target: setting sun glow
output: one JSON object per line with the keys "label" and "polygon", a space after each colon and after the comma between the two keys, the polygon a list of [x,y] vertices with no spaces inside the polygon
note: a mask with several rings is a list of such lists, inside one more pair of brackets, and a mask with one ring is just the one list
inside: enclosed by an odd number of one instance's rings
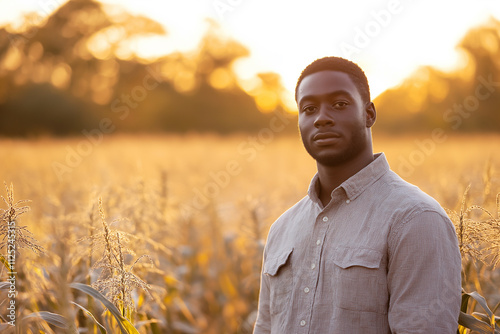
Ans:
{"label": "setting sun glow", "polygon": [[[236,71],[241,80],[250,80],[256,73],[271,71],[281,75],[283,84],[290,95],[300,72],[311,60],[328,55],[344,56],[360,64],[369,78],[374,97],[389,87],[396,85],[422,65],[429,65],[448,70],[461,66],[464,59],[454,48],[467,30],[474,26],[487,21],[490,16],[500,18],[500,3],[496,1],[467,2],[445,1],[409,1],[385,0],[354,2],[336,2],[316,0],[309,2],[211,0],[202,2],[191,0],[170,2],[121,0],[103,0],[109,13],[119,12],[121,8],[132,14],[148,17],[160,23],[166,31],[165,36],[154,36],[137,39],[115,51],[124,58],[131,52],[148,59],[177,51],[194,50],[208,27],[207,18],[216,22],[227,36],[237,40],[250,50],[250,56],[237,62]],[[9,2],[1,0],[0,22],[6,23],[18,20],[21,13],[34,12],[43,17],[51,10],[62,4],[64,0]],[[88,48],[98,58],[104,57],[108,49],[104,47],[110,40],[119,40],[124,32],[114,29],[94,38]],[[223,87],[230,84],[231,79],[219,70],[210,78],[214,87]],[[189,90],[192,84],[188,75],[175,80],[181,89]],[[55,79],[56,84],[63,85],[67,70],[59,69]],[[16,56],[10,55],[4,66],[11,67],[16,66]],[[261,97],[263,106],[272,102],[269,97]],[[446,88],[439,86],[437,95],[445,94]],[[498,45],[490,44],[491,48],[498,48]]]}

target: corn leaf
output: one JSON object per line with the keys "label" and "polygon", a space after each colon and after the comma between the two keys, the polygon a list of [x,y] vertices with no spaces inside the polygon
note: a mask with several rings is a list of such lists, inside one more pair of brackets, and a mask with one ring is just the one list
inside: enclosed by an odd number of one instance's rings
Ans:
{"label": "corn leaf", "polygon": [[[458,323],[463,326],[477,332],[481,334],[488,334],[493,333],[493,330],[491,326],[487,323],[480,320],[479,320],[471,315],[467,314],[463,312],[460,312]],[[494,333],[500,333],[500,331],[496,330],[495,329]]]}
{"label": "corn leaf", "polygon": [[98,326],[102,334],[106,334],[107,332],[105,328],[97,321],[91,312],[82,306],[75,302],[70,302],[75,305],[81,309],[85,315],[89,316]]}
{"label": "corn leaf", "polygon": [[484,322],[489,323],[490,320],[486,314],[475,312],[473,312],[472,315],[473,316],[478,319]]}
{"label": "corn leaf", "polygon": [[491,310],[488,306],[486,301],[484,297],[479,294],[479,293],[475,291],[468,294],[476,300],[479,304],[487,313],[489,318],[493,318],[493,314]]}
{"label": "corn leaf", "polygon": [[71,324],[68,320],[61,315],[58,314],[45,311],[39,311],[41,312],[32,313],[22,319],[36,318],[40,318],[47,322],[48,323],[57,327],[62,328],[68,330],[73,333],[78,334],[78,332],[75,327],[75,326]]}
{"label": "corn leaf", "polygon": [[468,295],[462,288],[462,293],[461,308],[460,310],[465,313],[467,312],[467,308],[470,297],[469,293]]}
{"label": "corn leaf", "polygon": [[6,267],[9,272],[11,271],[11,268],[6,258],[2,255],[0,255],[0,262]]}
{"label": "corn leaf", "polygon": [[495,313],[500,306],[500,302],[498,303],[497,303],[495,307],[492,309],[492,313]]}
{"label": "corn leaf", "polygon": [[120,328],[122,334],[140,334],[137,330],[121,313],[116,306],[103,295],[98,291],[88,285],[80,283],[71,283],[70,287],[78,290],[83,292],[100,301],[111,313],[115,318]]}
{"label": "corn leaf", "polygon": [[0,290],[8,290],[10,288],[11,284],[12,283],[6,282],[0,282]]}
{"label": "corn leaf", "polygon": [[156,319],[152,319],[148,320],[144,320],[136,323],[136,327],[139,328],[146,325],[155,323],[159,323],[160,322]]}
{"label": "corn leaf", "polygon": [[457,330],[457,334],[466,334],[466,333],[468,329],[465,327],[461,325],[459,325]]}
{"label": "corn leaf", "polygon": [[479,294],[478,292],[474,291],[475,292],[467,293],[467,294],[475,300],[487,313],[488,319],[489,319],[488,323],[490,324],[491,328],[495,328],[495,317],[493,313],[489,307],[488,306],[486,301],[484,297]]}
{"label": "corn leaf", "polygon": [[140,334],[138,330],[125,318],[124,318],[120,321],[122,321],[122,324],[126,329],[129,334]]}

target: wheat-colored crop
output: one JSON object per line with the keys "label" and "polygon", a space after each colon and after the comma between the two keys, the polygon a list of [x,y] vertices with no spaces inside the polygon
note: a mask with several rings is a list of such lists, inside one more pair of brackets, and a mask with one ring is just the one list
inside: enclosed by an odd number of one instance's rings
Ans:
{"label": "wheat-colored crop", "polygon": [[[0,235],[2,239],[0,243],[0,250],[7,246],[8,242],[8,234],[13,236],[14,244],[17,251],[24,248],[29,249],[38,254],[43,253],[43,247],[38,244],[32,233],[28,230],[27,226],[18,226],[15,222],[19,216],[29,211],[30,207],[22,204],[29,203],[29,200],[18,200],[17,203],[14,199],[14,188],[12,182],[9,188],[4,181],[7,197],[1,196],[2,199],[7,206],[7,209],[0,209]],[[9,233],[9,229],[14,230]]]}
{"label": "wheat-colored crop", "polygon": [[[122,243],[127,242],[126,234],[118,231],[111,231],[106,221],[101,197],[99,200],[99,211],[104,230],[101,233],[93,235],[91,238],[95,247],[100,244],[104,245],[104,250],[100,259],[93,265],[92,269],[95,270],[101,269],[102,271],[98,280],[91,285],[104,294],[108,299],[112,301],[119,310],[122,310],[122,314],[130,318],[132,311],[135,311],[135,304],[132,295],[133,289],[138,288],[142,289],[149,295],[150,285],[133,273],[134,266],[143,259],[147,259],[153,266],[153,261],[149,255],[143,255],[139,257],[130,265],[126,265],[124,257],[125,250]],[[127,254],[132,256],[132,253],[127,247]]]}
{"label": "wheat-colored crop", "polygon": [[[117,137],[111,136],[95,147],[94,151],[60,180],[51,170],[52,161],[64,162],[65,146],[77,147],[79,140],[10,141],[0,145],[1,154],[10,157],[0,167],[0,175],[14,183],[17,194],[32,200],[29,214],[25,201],[15,201],[13,187],[9,185],[4,201],[8,205],[0,210],[1,226],[15,216],[16,222],[33,233],[31,241],[44,247],[44,256],[37,257],[21,248],[18,266],[18,317],[31,320],[22,327],[25,333],[60,333],[74,327],[81,332],[96,333],[104,329],[109,333],[122,332],[122,327],[132,333],[151,334],[163,333],[250,334],[256,313],[263,246],[270,224],[283,212],[303,196],[316,167],[297,139],[276,137],[272,142],[251,146],[247,136],[219,137],[215,136]],[[500,237],[498,225],[500,198],[492,195],[500,189],[499,161],[494,154],[500,137],[450,137],[447,142],[437,145],[435,153],[430,155],[405,178],[433,196],[446,208],[455,226],[464,261],[464,288],[481,292],[492,306],[500,300],[500,273],[499,269]],[[407,157],[414,147],[414,139],[375,138],[375,145],[385,152],[393,169],[398,172],[400,156]],[[5,305],[0,282],[0,331],[4,330]],[[226,166],[231,160],[239,165],[238,173],[226,174]],[[253,154],[240,154],[238,147],[242,147]],[[470,303],[468,313],[474,309],[474,303]],[[67,329],[55,327],[64,323]]]}

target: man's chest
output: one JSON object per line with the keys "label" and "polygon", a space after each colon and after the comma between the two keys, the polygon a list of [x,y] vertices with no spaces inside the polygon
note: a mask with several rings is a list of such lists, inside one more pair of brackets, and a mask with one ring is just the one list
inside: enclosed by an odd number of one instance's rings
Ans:
{"label": "man's chest", "polygon": [[354,212],[345,209],[311,212],[308,217],[295,217],[303,221],[291,221],[289,232],[282,235],[283,239],[274,240],[274,246],[268,250],[267,268],[274,267],[275,275],[271,277],[271,295],[273,291],[280,295],[289,294],[295,309],[312,309],[312,305],[331,309],[335,308],[382,313],[386,313],[388,305],[387,278],[387,239],[389,231],[389,224],[386,217],[380,217],[375,214],[369,215],[358,211]]}

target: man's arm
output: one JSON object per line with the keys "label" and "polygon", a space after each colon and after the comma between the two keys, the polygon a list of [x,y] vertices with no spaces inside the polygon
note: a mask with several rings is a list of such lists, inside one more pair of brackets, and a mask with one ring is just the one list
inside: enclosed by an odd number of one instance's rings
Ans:
{"label": "man's arm", "polygon": [[[253,334],[266,334],[271,333],[270,305],[269,284],[267,275],[264,274],[262,269],[259,297],[258,313],[256,323],[254,329]],[[263,264],[262,268],[265,266]]]}
{"label": "man's arm", "polygon": [[395,227],[389,237],[388,285],[390,298],[388,318],[392,333],[419,333],[454,334],[457,330],[461,296],[461,258],[454,228],[450,220],[437,212],[429,211],[424,211]]}

